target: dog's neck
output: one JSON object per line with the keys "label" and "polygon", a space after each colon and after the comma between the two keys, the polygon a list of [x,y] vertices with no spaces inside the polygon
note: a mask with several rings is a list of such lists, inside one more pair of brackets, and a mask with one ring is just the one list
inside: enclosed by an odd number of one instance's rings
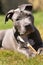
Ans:
{"label": "dog's neck", "polygon": [[18,43],[17,37],[20,36],[20,35],[17,28],[15,26],[16,31],[14,32],[14,36]]}

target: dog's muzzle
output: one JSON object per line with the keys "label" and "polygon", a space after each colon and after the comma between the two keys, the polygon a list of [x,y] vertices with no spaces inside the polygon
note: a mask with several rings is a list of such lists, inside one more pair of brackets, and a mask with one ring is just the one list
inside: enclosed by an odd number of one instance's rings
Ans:
{"label": "dog's muzzle", "polygon": [[25,28],[27,32],[31,32],[30,33],[35,31],[34,26],[30,24],[28,25],[26,25]]}
{"label": "dog's muzzle", "polygon": [[29,34],[33,33],[35,30],[34,26],[30,25],[26,25],[25,27],[26,31],[25,33],[20,35],[22,37],[27,36]]}

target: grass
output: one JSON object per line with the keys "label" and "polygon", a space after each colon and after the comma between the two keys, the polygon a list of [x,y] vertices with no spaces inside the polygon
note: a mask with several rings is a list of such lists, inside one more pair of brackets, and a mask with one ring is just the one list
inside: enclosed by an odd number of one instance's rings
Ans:
{"label": "grass", "polygon": [[0,29],[7,29],[12,27],[13,25],[11,20],[8,20],[10,21],[5,24],[5,15],[0,15]]}
{"label": "grass", "polygon": [[24,57],[24,55],[17,52],[6,50],[8,51],[4,50],[0,50],[0,65],[43,65],[43,55],[37,56],[33,58],[27,59],[25,55]]}
{"label": "grass", "polygon": [[[26,56],[15,51],[7,50],[0,50],[0,65],[43,65],[43,55],[39,55],[33,58],[27,59]],[[35,19],[34,22],[35,25],[38,29],[41,35],[42,39],[43,39],[43,12],[36,12],[38,13],[33,13]],[[5,19],[5,15],[0,15],[0,30],[3,29],[12,28],[13,25],[11,20],[8,20],[10,21],[5,24],[3,23],[5,22],[4,19]]]}
{"label": "grass", "polygon": [[34,19],[35,17],[34,21],[35,25],[39,31],[41,35],[41,36],[43,40],[43,12],[38,12],[34,14]]}

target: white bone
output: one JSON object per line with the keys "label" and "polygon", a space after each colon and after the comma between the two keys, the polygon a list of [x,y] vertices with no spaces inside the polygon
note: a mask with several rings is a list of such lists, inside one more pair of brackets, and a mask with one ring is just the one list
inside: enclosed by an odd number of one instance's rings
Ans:
{"label": "white bone", "polygon": [[18,35],[17,39],[22,42],[26,42],[19,36]]}

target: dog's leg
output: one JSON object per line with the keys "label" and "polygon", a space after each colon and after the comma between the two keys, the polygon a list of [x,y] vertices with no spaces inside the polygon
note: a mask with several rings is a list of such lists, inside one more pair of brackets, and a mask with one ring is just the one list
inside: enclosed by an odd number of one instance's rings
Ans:
{"label": "dog's leg", "polygon": [[2,40],[0,40],[0,49],[2,46]]}
{"label": "dog's leg", "polygon": [[2,42],[4,38],[6,31],[7,30],[0,30],[0,49],[2,46]]}
{"label": "dog's leg", "polygon": [[18,48],[17,51],[21,53],[26,55],[28,59],[29,55],[26,50],[27,49],[22,49]]}
{"label": "dog's leg", "polygon": [[43,55],[43,48],[39,48],[37,52],[39,53],[37,54]]}
{"label": "dog's leg", "polygon": [[28,48],[19,48],[18,46],[17,51],[27,56],[27,58],[31,57],[35,57],[37,55]]}

